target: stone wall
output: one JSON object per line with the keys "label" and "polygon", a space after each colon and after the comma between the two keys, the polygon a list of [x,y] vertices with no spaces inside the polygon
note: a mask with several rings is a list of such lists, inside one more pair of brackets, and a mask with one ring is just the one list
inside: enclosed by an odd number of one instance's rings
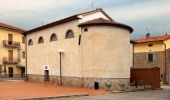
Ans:
{"label": "stone wall", "polygon": [[[63,86],[81,87],[84,88],[92,88],[90,89],[94,88],[94,82],[99,82],[99,88],[101,89],[105,89],[106,87],[105,88],[105,83],[108,83],[113,85],[120,86],[118,85],[122,83],[125,84],[127,86],[129,84],[130,80],[129,78],[121,78],[123,79],[119,78],[121,79],[117,78],[98,78],[86,77],[82,78],[78,77],[68,77],[64,76],[63,78],[62,76],[62,80]],[[44,82],[44,76],[42,75],[30,75],[29,73],[28,77],[28,81],[33,82],[42,82],[40,83]],[[50,76],[50,83],[53,83],[57,85],[60,85],[60,80],[59,76]]]}
{"label": "stone wall", "polygon": [[134,67],[141,68],[146,68],[159,67],[162,75],[163,74],[164,74],[165,59],[164,53],[165,52],[161,51],[159,52],[151,52],[154,54],[154,58],[153,62],[148,62],[148,57],[147,59],[148,55],[148,52],[143,52],[135,53],[134,56]]}

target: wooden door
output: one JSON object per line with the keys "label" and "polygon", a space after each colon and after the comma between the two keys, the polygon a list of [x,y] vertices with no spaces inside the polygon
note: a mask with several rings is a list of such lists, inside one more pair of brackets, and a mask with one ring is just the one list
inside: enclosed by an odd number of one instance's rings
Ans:
{"label": "wooden door", "polygon": [[8,52],[9,62],[12,63],[13,61],[13,50],[9,50]]}
{"label": "wooden door", "polygon": [[8,67],[8,73],[10,78],[14,77],[13,76],[13,67]]}
{"label": "wooden door", "polygon": [[49,70],[45,70],[44,73],[44,81],[47,82],[50,80],[49,74]]}

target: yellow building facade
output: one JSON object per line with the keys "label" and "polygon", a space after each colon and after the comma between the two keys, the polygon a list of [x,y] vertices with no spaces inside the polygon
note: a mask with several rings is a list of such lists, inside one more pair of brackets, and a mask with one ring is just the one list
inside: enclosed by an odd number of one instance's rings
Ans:
{"label": "yellow building facade", "polygon": [[1,23],[0,24],[0,77],[3,78],[20,78],[25,76],[25,58],[26,60],[25,51],[25,36],[21,33],[25,32],[24,30],[13,26]]}
{"label": "yellow building facade", "polygon": [[170,75],[169,76],[170,68],[170,35],[163,35],[165,36],[160,36],[145,38],[136,39],[135,41],[134,48],[134,67],[141,68],[146,68],[159,67],[160,69],[161,80],[165,83],[169,83],[169,79]]}

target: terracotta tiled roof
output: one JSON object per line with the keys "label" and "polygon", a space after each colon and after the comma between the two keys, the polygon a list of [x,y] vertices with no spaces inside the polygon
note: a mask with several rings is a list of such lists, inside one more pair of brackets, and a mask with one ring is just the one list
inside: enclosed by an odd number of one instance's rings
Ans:
{"label": "terracotta tiled roof", "polygon": [[84,23],[79,24],[79,26],[85,26],[98,25],[106,25],[119,27],[128,29],[130,32],[133,32],[133,30],[130,26],[120,23],[118,23],[112,20],[112,21],[102,18],[99,18],[92,20],[84,22]]}
{"label": "terracotta tiled roof", "polygon": [[167,39],[170,38],[170,35],[166,35],[162,36],[159,36],[146,38],[141,38],[134,40],[136,43],[144,43],[149,42],[162,41]]}
{"label": "terracotta tiled roof", "polygon": [[2,23],[0,23],[0,28],[4,28],[11,29],[17,31],[25,32],[25,30],[14,26],[9,25]]}

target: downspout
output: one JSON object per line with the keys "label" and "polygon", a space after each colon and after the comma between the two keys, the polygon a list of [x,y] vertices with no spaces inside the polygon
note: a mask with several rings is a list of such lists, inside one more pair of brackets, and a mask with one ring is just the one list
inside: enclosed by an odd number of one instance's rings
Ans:
{"label": "downspout", "polygon": [[25,81],[28,81],[27,70],[27,36],[25,34],[25,48],[26,56],[26,60],[25,73]]}
{"label": "downspout", "polygon": [[63,82],[62,77],[62,69],[61,65],[62,67],[61,63],[62,65],[61,60],[61,51],[60,54],[60,83],[61,87],[63,84],[62,80]]}
{"label": "downspout", "polygon": [[81,43],[82,45],[82,40],[83,28],[81,26],[80,28],[81,34],[80,32],[81,37],[80,48],[79,52],[80,52],[81,63],[82,69],[82,88],[84,88],[84,72],[83,69],[84,71],[83,66],[83,60],[82,51],[82,47]]}
{"label": "downspout", "polygon": [[133,56],[133,63],[132,67],[134,67],[134,59],[135,61],[134,56],[134,47],[135,43],[133,43],[133,54],[132,52]]}
{"label": "downspout", "polygon": [[165,61],[164,62],[165,66],[164,79],[164,84],[167,84],[167,67],[166,54],[166,45],[162,40],[162,42],[164,46],[164,57]]}

